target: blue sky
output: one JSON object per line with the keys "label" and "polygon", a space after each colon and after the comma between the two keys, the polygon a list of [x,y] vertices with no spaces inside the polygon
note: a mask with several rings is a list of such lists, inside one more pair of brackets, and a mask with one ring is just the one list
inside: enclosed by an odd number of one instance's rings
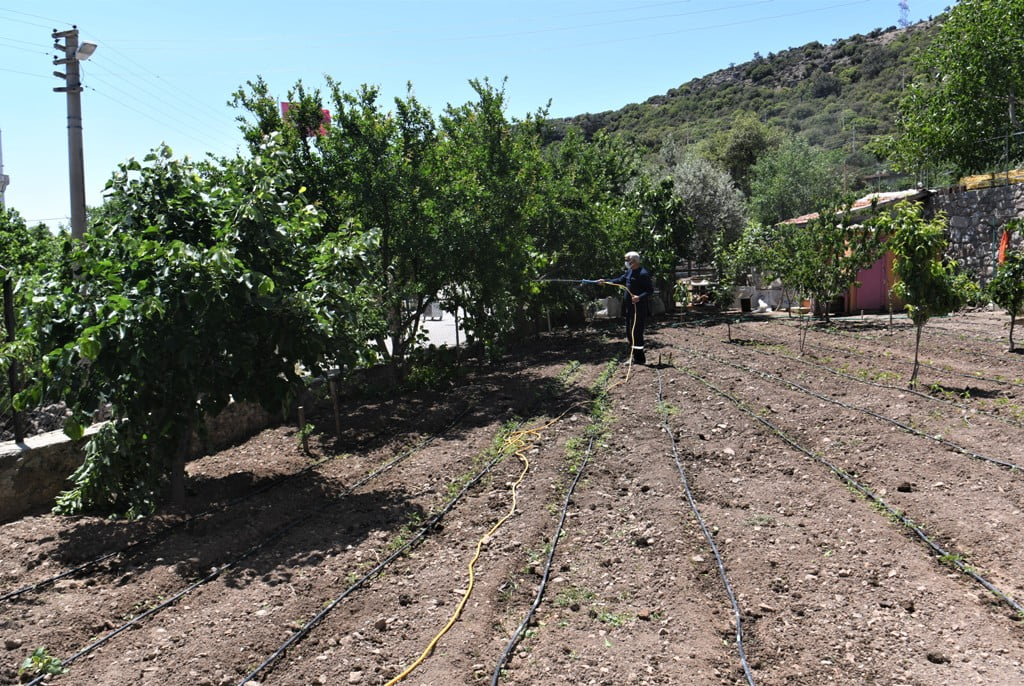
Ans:
{"label": "blue sky", "polygon": [[[4,172],[12,178],[4,199],[30,221],[69,223],[66,97],[55,88],[51,31],[78,26],[82,40],[98,44],[95,54],[82,64],[82,103],[87,204],[102,203],[102,187],[118,164],[166,142],[178,156],[202,157],[207,151],[226,156],[238,150],[237,111],[227,106],[234,90],[261,75],[281,98],[298,79],[315,89],[327,73],[351,91],[363,83],[378,85],[387,99],[403,95],[409,81],[418,99],[435,112],[471,99],[470,78],[507,79],[508,115],[520,118],[551,102],[550,114],[559,116],[618,109],[717,70],[815,40],[825,43],[899,23],[899,0],[339,0],[317,3],[207,1],[0,0],[0,139]],[[940,14],[951,2],[909,0],[910,21]]]}

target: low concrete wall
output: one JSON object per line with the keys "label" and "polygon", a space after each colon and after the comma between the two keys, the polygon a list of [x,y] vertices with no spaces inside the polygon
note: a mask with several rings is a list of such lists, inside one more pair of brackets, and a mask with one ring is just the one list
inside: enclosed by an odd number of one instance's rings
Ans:
{"label": "low concrete wall", "polygon": [[[0,444],[0,523],[52,506],[55,497],[69,485],[67,478],[82,462],[85,440],[73,442],[60,431],[54,431],[25,439],[22,443],[11,441]],[[97,426],[86,431],[87,437],[95,433]]]}
{"label": "low concrete wall", "polygon": [[[84,460],[83,449],[87,438],[97,431],[98,425],[86,430],[86,438],[80,441],[72,441],[59,430],[28,438],[20,443],[12,441],[0,443],[0,522],[6,522],[31,513],[50,509],[57,495],[71,485],[68,478]],[[208,454],[245,440],[266,427],[279,423],[280,419],[251,403],[236,403],[229,406],[219,415],[209,421],[204,439],[193,441],[193,456]]]}

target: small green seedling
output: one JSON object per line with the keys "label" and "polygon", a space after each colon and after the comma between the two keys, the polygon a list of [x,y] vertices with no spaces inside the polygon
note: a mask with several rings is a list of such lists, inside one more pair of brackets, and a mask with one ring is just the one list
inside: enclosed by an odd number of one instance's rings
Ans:
{"label": "small green seedling", "polygon": [[65,674],[68,670],[63,665],[60,659],[50,654],[45,647],[38,647],[29,657],[25,659],[18,671],[18,676],[28,675],[33,677],[37,677],[47,675],[60,675]]}

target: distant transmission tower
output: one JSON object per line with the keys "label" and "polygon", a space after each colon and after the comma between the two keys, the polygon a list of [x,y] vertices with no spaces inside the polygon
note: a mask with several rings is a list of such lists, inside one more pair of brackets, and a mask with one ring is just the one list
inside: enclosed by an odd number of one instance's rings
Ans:
{"label": "distant transmission tower", "polygon": [[901,28],[906,28],[909,24],[909,0],[900,0],[899,5],[900,10],[898,23]]}

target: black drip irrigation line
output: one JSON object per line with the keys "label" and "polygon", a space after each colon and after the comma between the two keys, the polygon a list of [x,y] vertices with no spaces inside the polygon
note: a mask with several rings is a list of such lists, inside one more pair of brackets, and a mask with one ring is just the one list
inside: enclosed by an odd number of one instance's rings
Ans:
{"label": "black drip irrigation line", "polygon": [[[104,561],[120,555],[124,555],[144,545],[161,541],[176,531],[202,518],[225,511],[251,498],[268,491],[340,457],[343,454],[335,454],[306,465],[297,471],[271,480],[218,506],[209,508],[143,537],[130,544],[102,554],[55,575],[0,595],[0,603],[4,602],[25,594],[42,590],[63,579],[75,576],[94,568]],[[442,433],[459,421],[472,407],[471,403],[459,413],[456,418],[441,429]],[[389,431],[383,430],[359,442],[360,448],[368,445]]]}
{"label": "black drip irrigation line", "polygon": [[673,457],[679,473],[686,497],[707,542],[715,558],[721,579],[732,608],[735,624],[736,646],[747,683],[751,686],[755,686],[755,682],[747,660],[744,647],[742,621],[740,608],[727,575],[724,563],[714,539],[701,514],[694,498],[678,452],[676,439],[668,424],[667,413],[663,406],[663,387],[661,370],[658,370],[658,400],[662,416],[662,427],[670,438]]}
{"label": "black drip irrigation line", "polygon": [[[834,324],[824,330],[839,335],[873,341],[883,342],[892,336],[886,335],[875,335],[866,333],[850,331]],[[962,343],[965,337],[959,336],[954,331],[933,325],[927,328],[928,333],[955,339]],[[1005,350],[1000,354],[993,353],[971,348],[970,353],[983,357],[1004,361],[1010,359]],[[972,336],[967,338],[978,342],[991,343],[1001,343],[1006,344],[1006,340]],[[913,332],[916,327],[901,328],[901,332]]]}
{"label": "black drip irrigation line", "polygon": [[[999,337],[972,335],[966,335],[962,333],[958,333],[956,330],[943,327],[940,322],[930,325],[930,331],[946,337],[959,339],[961,341],[975,341],[983,343],[1008,345],[1007,337]],[[996,355],[986,354],[996,357]],[[1006,352],[1004,346],[1004,353]]]}
{"label": "black drip irrigation line", "polygon": [[592,454],[592,449],[595,438],[592,434],[589,440],[584,457],[570,486],[563,503],[559,520],[552,538],[551,548],[548,554],[541,581],[534,600],[526,615],[511,637],[504,651],[500,657],[492,674],[490,686],[497,686],[501,672],[508,660],[512,652],[521,640],[522,636],[533,617],[541,602],[547,586],[558,541],[561,535],[571,499],[587,465]]}
{"label": "black drip irrigation line", "polygon": [[440,510],[426,521],[416,534],[400,547],[395,550],[362,577],[354,582],[293,634],[276,650],[251,672],[240,681],[238,686],[243,686],[276,662],[290,647],[302,639],[328,615],[342,600],[377,576],[392,562],[421,543],[427,536],[459,502],[471,488],[481,481],[499,463],[506,458],[505,452],[500,452],[486,466],[464,485],[462,489]]}
{"label": "black drip irrigation line", "polygon": [[760,376],[765,379],[787,386],[811,396],[853,411],[859,412],[889,423],[908,433],[932,440],[956,452],[965,456],[987,462],[1016,471],[1024,470],[1022,466],[1002,460],[973,452],[958,444],[942,437],[929,434],[896,420],[877,413],[869,409],[855,406],[818,393],[801,385],[769,373],[717,358],[707,353],[694,352],[699,356],[717,363],[725,365]]}
{"label": "black drip irrigation line", "polygon": [[[388,462],[363,477],[325,503],[310,512],[294,518],[280,527],[262,541],[252,546],[230,561],[212,570],[205,576],[189,585],[161,603],[135,617],[62,661],[62,665],[67,666],[105,644],[122,632],[136,625],[148,617],[160,612],[197,588],[213,580],[242,561],[257,553],[269,544],[281,538],[287,533],[308,521],[311,515],[322,511],[337,504],[360,487],[385,473],[434,441],[462,418],[471,408],[466,408],[461,415],[446,426],[442,432],[436,433],[400,454]],[[42,682],[49,675],[42,675],[27,684],[33,686]]]}
{"label": "black drip irrigation line", "polygon": [[882,383],[858,377],[854,375],[834,369],[824,364],[795,356],[761,350],[753,345],[750,349],[755,353],[771,357],[776,356],[816,368],[846,379],[859,383],[884,389],[897,391],[917,396],[934,402],[951,405],[961,410],[974,412],[999,421],[1018,427],[1024,427],[1024,422],[980,408],[972,407],[968,404],[940,397],[914,389]]}
{"label": "black drip irrigation line", "polygon": [[[979,374],[975,374],[948,369],[925,361],[920,361],[919,366],[931,369],[954,376],[989,382],[995,384],[999,384],[1024,388],[1024,383],[1010,380],[1001,380]],[[840,331],[837,329],[822,329],[820,328],[816,330],[829,334],[842,337],[861,338],[855,334]],[[784,326],[789,326],[780,320],[777,322]],[[1000,359],[1005,359],[999,356],[996,356]],[[847,351],[845,352],[856,352],[858,351]],[[913,363],[908,361],[908,365]]]}
{"label": "black drip irrigation line", "polygon": [[[475,485],[501,461],[507,456],[500,452],[488,465],[462,488],[449,502],[446,506],[426,522],[416,535],[382,561],[365,575],[354,582],[291,636],[262,663],[240,681],[238,686],[244,686],[265,670],[275,664],[288,649],[303,638],[325,618],[341,601],[377,576],[393,561],[420,543],[454,507],[470,489]],[[549,556],[549,566],[555,546],[557,545],[557,532],[552,547],[552,552]],[[573,483],[573,489],[580,477],[579,473]],[[495,672],[497,673],[504,662],[505,657]],[[548,573],[546,569],[544,582]],[[539,594],[543,591],[543,585]]]}
{"label": "black drip irrigation line", "polygon": [[953,555],[932,540],[925,531],[910,519],[848,473],[828,460],[801,446],[768,420],[746,407],[742,401],[729,393],[720,389],[691,370],[684,368],[679,368],[682,372],[732,402],[741,411],[762,424],[789,446],[823,465],[850,488],[879,507],[884,509],[890,518],[898,521],[917,536],[941,562],[951,565],[963,574],[974,580],[1014,610],[1020,617],[1024,618],[1024,608],[1013,599],[976,572],[963,562],[959,555]]}
{"label": "black drip irrigation line", "polygon": [[[256,488],[221,505],[202,511],[146,536],[128,545],[100,555],[77,565],[61,573],[15,590],[0,595],[0,603],[30,592],[41,590],[59,581],[96,567],[102,562],[116,556],[126,554],[139,547],[162,540],[176,531],[200,519],[229,509],[250,498],[265,492],[337,458],[339,455],[333,455],[310,464],[295,472],[273,480]],[[369,440],[373,440],[385,432],[380,432]]]}

